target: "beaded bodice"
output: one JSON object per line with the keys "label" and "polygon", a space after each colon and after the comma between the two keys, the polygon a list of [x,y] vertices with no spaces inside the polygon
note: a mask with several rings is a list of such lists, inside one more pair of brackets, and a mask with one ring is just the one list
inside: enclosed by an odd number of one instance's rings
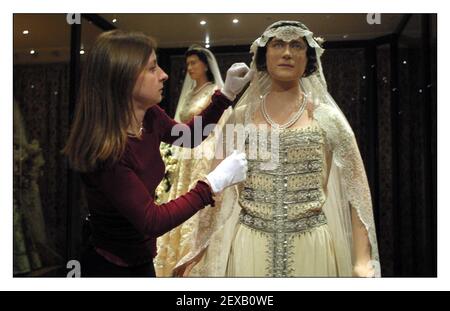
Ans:
{"label": "beaded bodice", "polygon": [[[266,170],[262,168],[260,159],[248,159],[248,170],[247,179],[241,188],[239,199],[241,206],[245,213],[266,220],[282,219],[292,221],[320,213],[322,205],[325,201],[325,188],[327,169],[324,136],[320,128],[314,124],[305,128],[281,130],[279,141],[279,154],[280,160],[277,168],[273,170]],[[248,151],[249,145],[247,140],[246,148]]]}

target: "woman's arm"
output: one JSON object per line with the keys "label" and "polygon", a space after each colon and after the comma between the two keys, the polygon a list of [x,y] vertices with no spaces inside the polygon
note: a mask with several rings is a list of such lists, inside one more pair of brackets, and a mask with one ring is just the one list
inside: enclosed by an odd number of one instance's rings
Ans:
{"label": "woman's arm", "polygon": [[[176,131],[172,131],[177,123],[166,115],[163,110],[157,107],[162,114],[160,118],[161,132],[161,140],[167,143],[172,144],[179,145],[183,143],[185,147],[197,147],[209,134],[214,129],[208,126],[208,131],[202,132],[209,124],[217,123],[225,110],[232,104],[237,95],[252,78],[255,72],[249,69],[245,63],[235,63],[228,69],[226,79],[223,87],[221,91],[217,90],[213,95],[211,99],[211,104],[200,114],[202,124],[195,124],[196,117],[185,125],[177,126]],[[185,140],[177,141],[185,133],[189,133],[191,137]],[[196,127],[200,128],[202,133],[196,133],[194,130],[194,135],[191,134]]]}
{"label": "woman's arm", "polygon": [[[172,119],[159,107],[155,107],[159,125],[160,136],[162,141],[170,144],[174,144],[182,147],[193,148],[199,145],[209,134],[212,131],[213,127],[208,127],[209,131],[203,133],[205,129],[208,125],[217,123],[224,112],[233,102],[224,96],[220,91],[217,91],[212,95],[210,104],[204,109],[200,115],[185,124],[179,123]],[[184,133],[188,137],[183,137]]]}
{"label": "woman's arm", "polygon": [[210,187],[205,182],[201,181],[191,190],[185,194],[164,204],[157,205],[145,186],[139,178],[131,168],[122,163],[118,163],[112,168],[101,173],[100,177],[99,188],[117,210],[134,225],[137,230],[144,234],[152,236],[159,236],[169,231],[184,222],[205,206],[214,204]]}

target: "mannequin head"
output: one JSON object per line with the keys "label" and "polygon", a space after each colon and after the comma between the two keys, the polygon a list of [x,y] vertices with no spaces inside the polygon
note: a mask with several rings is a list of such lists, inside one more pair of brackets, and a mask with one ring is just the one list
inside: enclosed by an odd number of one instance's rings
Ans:
{"label": "mannequin head", "polygon": [[202,51],[198,49],[189,49],[185,54],[187,71],[191,78],[196,81],[203,80],[206,78],[207,81],[214,82],[214,78],[210,68],[208,62],[206,54]]}
{"label": "mannequin head", "polygon": [[[269,74],[282,75],[278,78],[286,78],[290,79],[290,75],[298,75],[297,78],[306,77],[314,73],[318,69],[317,58],[315,48],[311,47],[303,36],[293,39],[288,42],[276,37],[271,37],[266,45],[257,47],[255,58],[257,71],[267,71]],[[284,73],[280,70],[274,72],[273,62],[275,61],[281,63],[295,63],[295,73],[291,69],[291,74],[287,74],[289,71],[287,67]],[[276,23],[269,27],[265,32],[269,30],[281,28],[285,26],[302,28],[299,23],[289,22],[279,22],[281,23]]]}

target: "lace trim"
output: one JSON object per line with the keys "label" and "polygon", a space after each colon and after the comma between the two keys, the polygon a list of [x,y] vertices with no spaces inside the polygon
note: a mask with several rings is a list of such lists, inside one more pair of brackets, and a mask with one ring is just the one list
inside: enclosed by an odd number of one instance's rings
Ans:
{"label": "lace trim", "polygon": [[297,39],[301,37],[306,39],[310,47],[315,48],[320,56],[323,52],[322,48],[318,42],[322,42],[324,40],[321,38],[313,38],[313,33],[303,24],[298,22],[288,21],[283,21],[283,23],[294,23],[298,25],[290,25],[273,28],[277,23],[270,25],[262,35],[254,41],[250,49],[251,53],[256,54],[258,47],[264,47],[268,43],[271,38],[275,37],[284,41],[287,42]]}
{"label": "lace trim", "polygon": [[334,160],[342,171],[342,179],[350,205],[356,210],[359,218],[366,228],[371,246],[372,259],[370,263],[375,271],[375,276],[381,276],[375,226],[373,215],[371,195],[364,166],[354,134],[348,122],[336,111],[324,105],[320,105],[314,112],[316,118],[324,128],[327,134],[330,147],[334,152]]}

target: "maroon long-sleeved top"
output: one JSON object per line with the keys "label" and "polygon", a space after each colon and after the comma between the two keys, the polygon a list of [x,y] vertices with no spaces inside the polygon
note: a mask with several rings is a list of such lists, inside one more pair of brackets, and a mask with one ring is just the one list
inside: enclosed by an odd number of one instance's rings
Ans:
{"label": "maroon long-sleeved top", "polygon": [[[145,129],[140,140],[136,138],[129,137],[123,157],[113,166],[80,175],[86,187],[88,206],[91,217],[92,241],[95,247],[108,252],[119,258],[129,265],[135,265],[147,262],[156,256],[156,238],[179,225],[188,219],[199,210],[213,202],[211,190],[205,182],[199,182],[192,190],[176,199],[161,205],[156,205],[154,201],[154,192],[164,175],[165,167],[161,157],[159,147],[161,141],[172,144],[180,137],[170,135],[172,128],[177,122],[172,119],[158,106],[154,106],[146,111],[143,124]],[[203,128],[208,124],[217,122],[226,108],[232,103],[218,91],[212,97],[212,102],[202,113]],[[192,120],[182,127],[189,127],[193,137],[194,129],[194,124]],[[197,144],[202,141],[198,139]]]}

